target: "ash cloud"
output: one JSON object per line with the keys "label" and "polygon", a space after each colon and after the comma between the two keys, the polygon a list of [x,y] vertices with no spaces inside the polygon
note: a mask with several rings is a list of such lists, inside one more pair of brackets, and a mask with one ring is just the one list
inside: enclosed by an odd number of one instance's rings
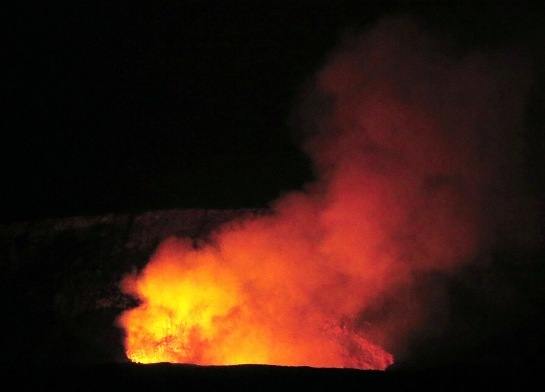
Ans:
{"label": "ash cloud", "polygon": [[[371,258],[369,269],[384,266],[387,271],[374,299],[368,302],[360,314],[360,327],[399,356],[411,359],[408,342],[423,346],[464,322],[473,322],[459,309],[454,313],[452,304],[462,301],[452,292],[463,292],[468,301],[478,301],[483,284],[466,284],[488,278],[485,296],[509,296],[523,302],[517,286],[525,283],[498,277],[498,254],[528,270],[528,251],[537,247],[537,202],[530,195],[522,173],[525,164],[524,145],[527,141],[524,121],[528,95],[532,82],[530,61],[515,51],[464,51],[422,29],[415,20],[408,18],[383,19],[367,33],[349,36],[327,61],[301,105],[300,122],[307,137],[305,148],[312,158],[319,178],[322,197],[319,218],[327,232],[325,244],[331,241],[335,260],[341,264],[351,258]],[[481,310],[505,322],[506,317],[517,317],[504,308],[480,304]],[[476,336],[468,336],[469,343],[457,338],[457,344],[473,344]],[[494,326],[490,325],[482,333],[493,333]],[[473,329],[469,335],[479,335]]]}
{"label": "ash cloud", "polygon": [[[119,319],[127,334],[127,352],[135,358],[211,364],[237,361],[322,366],[342,366],[383,369],[393,360],[377,343],[400,360],[417,360],[419,354],[446,341],[472,346],[480,337],[496,333],[494,322],[465,330],[466,340],[448,333],[470,323],[476,315],[495,311],[498,319],[513,319],[518,313],[499,311],[495,295],[506,296],[509,281],[496,275],[498,249],[527,249],[534,237],[531,217],[534,211],[521,174],[523,165],[525,97],[532,83],[528,61],[509,52],[464,52],[421,29],[417,23],[408,18],[385,19],[363,34],[350,36],[333,52],[316,76],[301,105],[300,121],[305,135],[304,148],[313,161],[317,180],[297,192],[292,192],[272,203],[272,213],[224,225],[203,245],[192,247],[188,239],[170,239],[164,242],[140,275],[125,279],[125,291],[141,299],[147,305],[127,312]],[[186,318],[205,308],[207,339],[199,338],[199,326]],[[167,317],[175,332],[146,330],[157,316]],[[179,293],[184,292],[186,315],[177,315]],[[212,303],[199,292],[217,293],[218,303]],[[486,298],[468,314],[462,308]],[[447,349],[454,357],[462,351]],[[226,325],[214,325],[223,319]]]}

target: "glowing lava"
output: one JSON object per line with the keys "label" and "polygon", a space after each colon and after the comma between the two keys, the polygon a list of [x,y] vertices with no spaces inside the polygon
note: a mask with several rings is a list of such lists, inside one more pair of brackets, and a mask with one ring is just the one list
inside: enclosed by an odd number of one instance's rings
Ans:
{"label": "glowing lava", "polygon": [[[311,271],[297,271],[297,264],[278,263],[276,257],[283,257],[281,248],[269,254],[258,254],[259,249],[242,245],[225,251],[209,246],[195,250],[189,241],[171,239],[165,241],[140,276],[126,278],[123,284],[124,290],[141,299],[141,305],[123,314],[120,320],[126,331],[126,351],[130,360],[143,363],[166,362],[206,364],[243,364],[247,363],[318,366],[323,367],[352,367],[368,369],[384,369],[393,362],[392,356],[345,325],[338,325],[339,313],[334,311],[330,314],[308,304],[311,294],[317,300],[324,295],[323,288],[302,286],[303,292],[297,293],[298,280],[306,273],[311,280]],[[264,250],[272,250],[277,247],[272,243]],[[257,240],[250,235],[248,241]]]}

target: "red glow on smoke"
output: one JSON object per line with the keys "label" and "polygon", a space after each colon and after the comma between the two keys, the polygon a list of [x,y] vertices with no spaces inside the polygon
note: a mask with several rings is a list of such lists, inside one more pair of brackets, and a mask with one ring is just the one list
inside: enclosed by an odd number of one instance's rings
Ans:
{"label": "red glow on smoke", "polygon": [[[488,238],[482,229],[491,197],[500,185],[512,150],[510,134],[518,130],[521,105],[518,98],[527,81],[514,82],[504,70],[493,67],[485,56],[448,57],[437,50],[437,43],[406,20],[384,21],[368,34],[352,38],[336,51],[316,78],[313,91],[304,99],[303,116],[312,116],[305,126],[309,134],[305,147],[314,161],[318,179],[303,190],[286,195],[274,203],[270,215],[250,216],[220,227],[204,245],[194,246],[190,240],[170,238],[164,241],[143,271],[124,280],[123,290],[141,300],[141,305],[124,313],[119,321],[126,333],[126,355],[135,362],[178,362],[204,364],[230,364],[251,363],[384,369],[394,362],[390,351],[420,322],[422,315],[419,306],[383,310],[383,315],[366,320],[367,312],[409,288],[421,272],[450,271],[470,261],[487,244]],[[403,304],[414,299],[410,297],[395,299]]]}

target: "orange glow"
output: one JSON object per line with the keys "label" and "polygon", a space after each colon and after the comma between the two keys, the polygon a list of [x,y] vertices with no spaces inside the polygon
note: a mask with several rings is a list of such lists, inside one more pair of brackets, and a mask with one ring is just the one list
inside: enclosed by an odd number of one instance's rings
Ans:
{"label": "orange glow", "polygon": [[141,300],[141,305],[124,313],[119,320],[126,333],[126,353],[131,361],[143,363],[164,362],[205,364],[246,364],[250,363],[334,367],[351,367],[367,369],[384,369],[394,361],[392,356],[357,332],[350,324],[347,313],[343,319],[343,306],[336,307],[327,293],[327,279],[317,277],[330,270],[323,267],[310,268],[312,263],[305,261],[305,249],[291,248],[292,242],[278,243],[297,233],[291,233],[272,223],[269,218],[255,218],[219,233],[214,244],[195,249],[188,240],[170,238],[164,242],[141,274],[124,278],[122,287],[124,291],[133,295]]}

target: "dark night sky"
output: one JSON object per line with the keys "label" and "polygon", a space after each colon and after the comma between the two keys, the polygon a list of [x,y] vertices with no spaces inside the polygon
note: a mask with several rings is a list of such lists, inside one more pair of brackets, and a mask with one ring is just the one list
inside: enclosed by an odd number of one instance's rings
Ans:
{"label": "dark night sky", "polygon": [[[520,5],[438,6],[431,3],[335,2],[270,2],[229,2],[169,1],[137,6],[133,2],[83,5],[75,2],[67,7],[44,5],[11,11],[9,70],[6,74],[8,105],[4,106],[2,170],[3,186],[2,221],[82,214],[94,214],[170,208],[263,206],[282,192],[296,187],[313,178],[308,160],[298,149],[290,119],[297,105],[297,95],[346,30],[365,27],[385,14],[408,13],[417,15],[437,33],[451,36],[465,47],[490,47],[522,41],[541,64],[544,56],[535,50],[542,47],[544,14]],[[531,122],[538,139],[533,155],[542,154],[543,141],[538,120]],[[536,93],[543,103],[541,89]]]}

